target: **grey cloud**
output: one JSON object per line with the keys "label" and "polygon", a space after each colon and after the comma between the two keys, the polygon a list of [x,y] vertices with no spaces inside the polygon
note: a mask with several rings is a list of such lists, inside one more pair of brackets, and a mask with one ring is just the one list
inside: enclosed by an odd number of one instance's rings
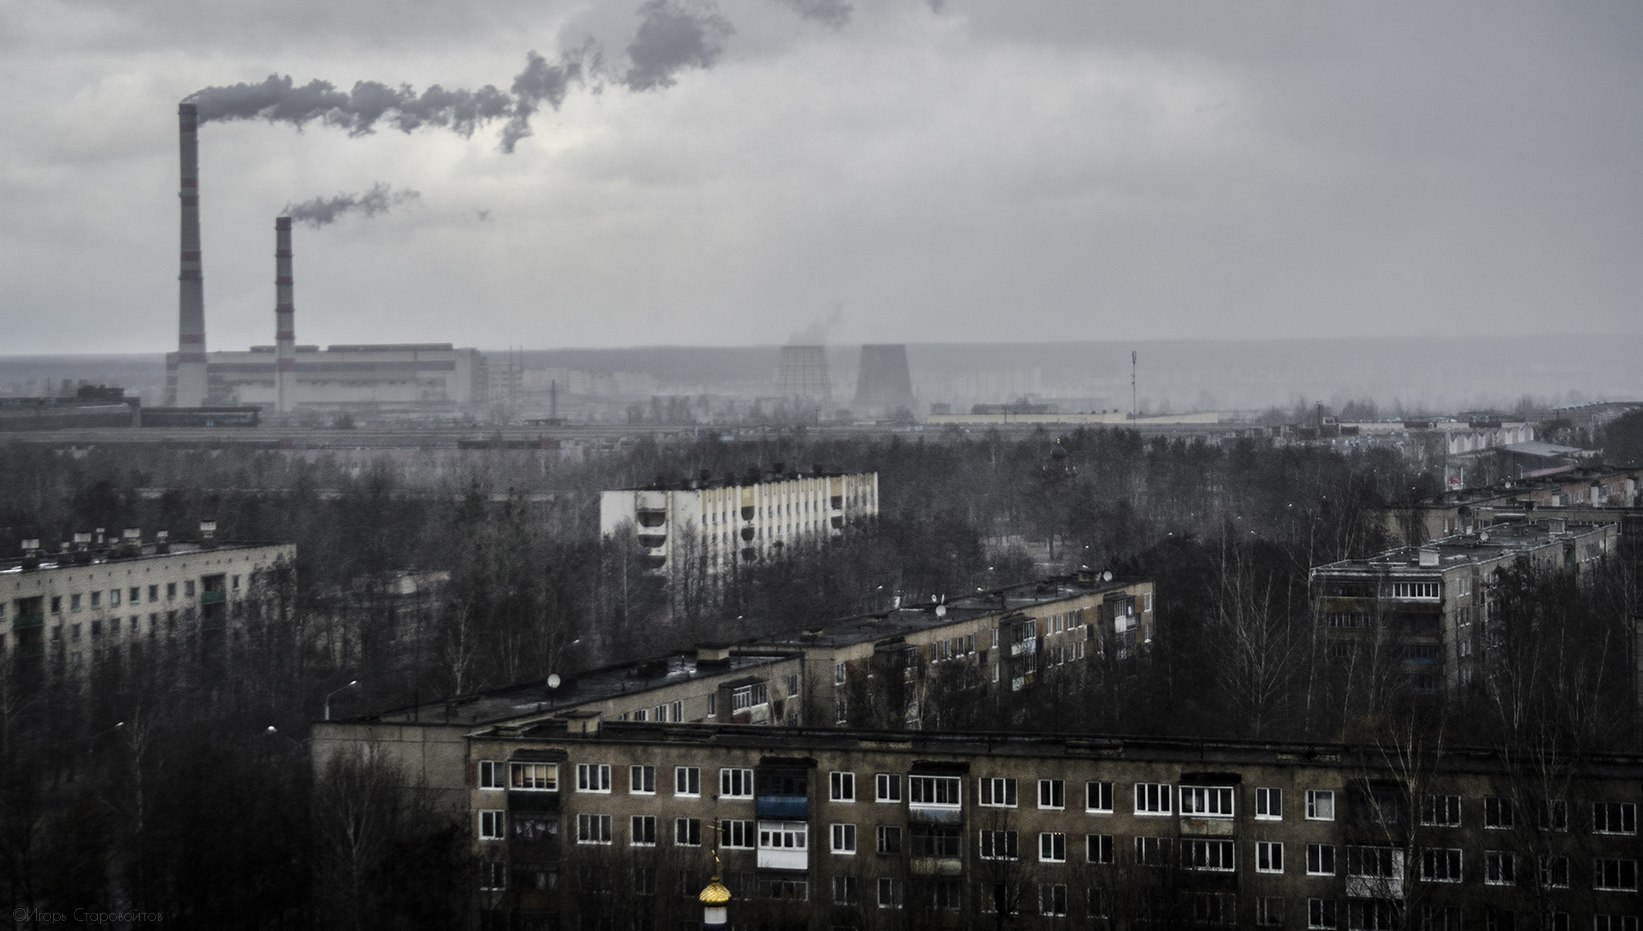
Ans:
{"label": "grey cloud", "polygon": [[723,40],[734,33],[734,28],[709,0],[649,0],[637,11],[643,20],[627,50],[632,64],[622,81],[633,90],[647,90],[670,87],[675,83],[674,74],[688,67],[710,68],[721,55]]}
{"label": "grey cloud", "polygon": [[834,28],[841,28],[849,23],[853,12],[853,6],[846,0],[776,0],[779,4],[792,10],[802,17],[823,23]]}
{"label": "grey cloud", "polygon": [[528,53],[526,68],[515,78],[511,88],[514,102],[510,119],[502,131],[501,150],[511,153],[520,140],[531,135],[529,122],[543,101],[556,110],[561,106],[570,86],[583,81],[586,75],[599,73],[603,54],[590,40],[579,49],[563,54],[558,62],[551,64],[535,50]]}
{"label": "grey cloud", "polygon": [[286,205],[281,213],[297,222],[316,228],[330,224],[347,215],[358,214],[367,217],[379,215],[396,206],[420,200],[419,192],[412,190],[393,191],[387,183],[377,183],[362,194],[340,193],[332,198],[317,197],[304,202]]}

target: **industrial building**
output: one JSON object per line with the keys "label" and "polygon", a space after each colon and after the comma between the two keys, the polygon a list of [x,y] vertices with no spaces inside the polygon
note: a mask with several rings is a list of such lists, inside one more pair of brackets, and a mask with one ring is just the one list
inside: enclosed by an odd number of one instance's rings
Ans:
{"label": "industrial building", "polygon": [[1487,527],[1489,514],[1525,513],[1539,509],[1583,509],[1589,515],[1578,520],[1602,520],[1589,512],[1608,511],[1618,520],[1622,511],[1643,506],[1643,468],[1588,467],[1527,480],[1511,481],[1491,486],[1447,491],[1443,495],[1385,509],[1387,526],[1394,539],[1417,546],[1429,540]]}
{"label": "industrial building", "polygon": [[660,480],[646,487],[603,491],[600,501],[600,529],[606,537],[629,525],[635,530],[651,568],[664,574],[699,571],[710,577],[727,573],[738,563],[750,563],[779,554],[783,548],[806,540],[819,541],[841,535],[846,527],[875,517],[879,512],[878,473],[834,473],[817,467],[806,473],[786,470],[783,462],[767,473],[754,470],[742,476],[728,475],[718,479],[702,474],[693,481]]}
{"label": "industrial building", "polygon": [[1373,649],[1405,676],[1415,691],[1430,692],[1461,687],[1480,673],[1495,639],[1490,588],[1494,571],[1525,563],[1541,569],[1583,569],[1616,549],[1620,538],[1618,522],[1580,524],[1554,517],[1540,521],[1505,521],[1473,533],[1453,535],[1419,546],[1402,547],[1365,559],[1351,559],[1312,568],[1310,578],[1315,620],[1328,640],[1331,654],[1342,657]]}
{"label": "industrial building", "polygon": [[295,561],[294,545],[216,542],[214,524],[206,522],[197,541],[171,541],[166,531],[145,542],[139,530],[126,530],[120,538],[105,537],[102,531],[78,534],[56,552],[42,551],[37,540],[24,540],[21,557],[0,561],[0,661],[25,679],[48,673],[74,675],[104,656],[134,657],[146,649],[189,643],[208,649],[244,621],[247,601],[262,593],[261,582],[273,568]]}
{"label": "industrial building", "polygon": [[208,352],[206,347],[200,200],[197,106],[186,102],[179,105],[180,153],[180,250],[178,350],[167,354],[165,405],[195,409],[209,405],[257,405],[272,413],[290,414],[300,410],[375,413],[455,414],[476,412],[486,405],[488,380],[483,355],[476,350],[440,343],[333,345],[325,349],[296,345],[292,233],[290,217],[277,217],[275,260],[275,344],[253,347],[248,351]]}
{"label": "industrial building", "polygon": [[776,393],[781,400],[802,407],[818,407],[825,412],[832,404],[831,384],[825,347],[818,345],[789,345],[781,347],[776,378]]}
{"label": "industrial building", "polygon": [[894,415],[901,412],[916,413],[917,404],[913,392],[905,344],[869,345],[861,346],[856,393],[852,408],[857,415],[878,416]]}

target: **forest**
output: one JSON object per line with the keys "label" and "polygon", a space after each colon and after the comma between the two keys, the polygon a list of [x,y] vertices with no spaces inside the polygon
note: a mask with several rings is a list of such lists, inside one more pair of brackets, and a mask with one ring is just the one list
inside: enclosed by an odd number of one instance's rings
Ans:
{"label": "forest", "polygon": [[[185,650],[100,658],[83,674],[30,687],[0,672],[0,900],[152,911],[183,927],[461,927],[465,921],[465,831],[425,817],[415,796],[361,808],[357,800],[383,790],[358,773],[311,774],[304,735],[330,696],[349,715],[689,647],[703,639],[739,640],[886,607],[892,597],[921,601],[1026,580],[1047,567],[1089,567],[1156,581],[1159,637],[1148,653],[1071,668],[992,715],[951,714],[935,727],[1020,729],[1073,720],[1094,733],[1342,740],[1471,741],[1573,753],[1638,749],[1629,663],[1639,606],[1636,561],[1614,560],[1589,577],[1521,571],[1498,578],[1508,656],[1498,675],[1448,699],[1399,692],[1382,663],[1328,656],[1310,618],[1309,567],[1388,546],[1384,511],[1437,489],[1388,450],[1350,453],[1242,439],[1224,446],[1146,437],[1120,429],[1008,438],[992,433],[837,439],[794,434],[775,440],[637,444],[513,483],[507,470],[480,467],[435,484],[409,482],[387,461],[362,464],[264,449],[95,448],[73,452],[17,443],[0,446],[0,540],[59,540],[91,528],[169,529],[179,539],[210,518],[225,540],[295,542],[297,559],[261,586],[244,643],[207,663]],[[882,513],[837,541],[790,547],[780,559],[739,570],[723,587],[664,582],[644,571],[630,540],[597,536],[597,490],[666,476],[732,473],[782,462],[878,472]],[[394,579],[409,572],[440,580],[413,606],[394,596]]]}

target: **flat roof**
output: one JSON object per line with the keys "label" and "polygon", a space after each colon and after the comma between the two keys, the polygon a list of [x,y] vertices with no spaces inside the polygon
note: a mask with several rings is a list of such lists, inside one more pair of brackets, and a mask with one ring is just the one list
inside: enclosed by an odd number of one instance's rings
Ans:
{"label": "flat roof", "polygon": [[[1448,536],[1421,546],[1404,546],[1366,558],[1344,560],[1315,567],[1312,572],[1384,574],[1388,572],[1437,574],[1460,565],[1483,563],[1594,533],[1603,534],[1616,525],[1612,523],[1563,522],[1564,529],[1554,530],[1547,521],[1496,523],[1477,533]],[[1437,566],[1420,566],[1421,551],[1436,552],[1438,560]]]}
{"label": "flat roof", "polygon": [[797,471],[774,471],[699,477],[695,479],[679,477],[663,477],[648,484],[607,489],[606,492],[679,491],[712,490],[739,487],[745,487],[799,480],[874,475],[874,471],[845,472],[817,469],[809,472]]}
{"label": "flat roof", "polygon": [[[174,541],[167,544],[168,552],[157,552],[158,544],[152,541],[141,544],[141,553],[117,555],[118,541],[114,544],[94,549],[75,552],[41,552],[39,556],[28,559],[19,556],[0,559],[0,573],[26,573],[49,571],[60,569],[77,569],[92,565],[129,562],[152,559],[163,559],[198,553],[295,545],[288,543],[245,542],[206,543],[199,541]],[[32,568],[25,568],[25,562],[38,561]],[[79,557],[87,557],[83,562]]]}

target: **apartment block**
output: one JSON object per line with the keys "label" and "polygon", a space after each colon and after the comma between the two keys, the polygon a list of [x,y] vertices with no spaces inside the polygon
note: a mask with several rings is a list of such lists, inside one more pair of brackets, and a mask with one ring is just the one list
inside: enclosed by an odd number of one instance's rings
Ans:
{"label": "apartment block", "polygon": [[295,559],[295,545],[216,542],[214,525],[207,522],[195,541],[170,541],[165,531],[146,543],[138,530],[127,530],[119,539],[105,538],[101,531],[80,534],[53,554],[42,550],[37,540],[24,541],[22,557],[0,561],[0,658],[24,677],[45,673],[78,674],[96,659],[118,655],[131,657],[143,649],[192,642],[209,647],[227,637],[244,620],[247,602],[254,597],[268,572]]}
{"label": "apartment block", "polygon": [[465,738],[468,826],[477,863],[474,887],[483,928],[695,927],[694,897],[714,871],[729,890],[732,926],[812,928],[1137,927],[1408,928],[1632,928],[1640,911],[1637,818],[1643,758],[1611,756],[1564,762],[1555,778],[1530,773],[1496,750],[1215,741],[654,725],[572,718],[478,729]]}
{"label": "apartment block", "polygon": [[705,474],[687,483],[660,480],[646,487],[604,491],[600,501],[600,532],[607,536],[630,524],[635,529],[651,569],[664,573],[703,571],[712,577],[728,572],[738,563],[751,563],[778,555],[783,548],[803,540],[822,541],[841,535],[845,527],[875,517],[879,511],[878,473],[832,473],[818,467],[807,473],[786,470],[782,462],[769,472],[751,471],[744,475],[715,479]]}
{"label": "apartment block", "polygon": [[1344,657],[1352,651],[1392,651],[1394,661],[1417,691],[1433,692],[1466,684],[1476,675],[1493,640],[1493,573],[1522,562],[1541,568],[1578,570],[1606,557],[1619,544],[1620,526],[1612,522],[1581,524],[1556,519],[1503,521],[1475,533],[1448,536],[1421,546],[1401,547],[1367,559],[1346,560],[1313,568],[1309,576],[1315,621],[1323,630],[1333,654]]}

